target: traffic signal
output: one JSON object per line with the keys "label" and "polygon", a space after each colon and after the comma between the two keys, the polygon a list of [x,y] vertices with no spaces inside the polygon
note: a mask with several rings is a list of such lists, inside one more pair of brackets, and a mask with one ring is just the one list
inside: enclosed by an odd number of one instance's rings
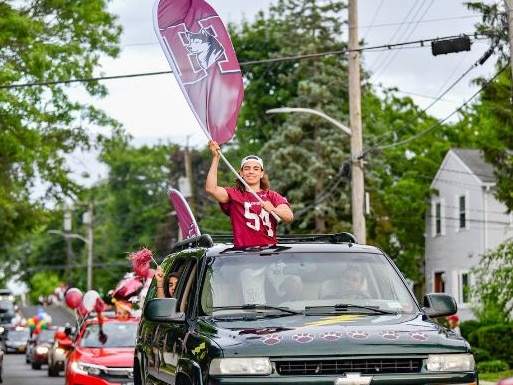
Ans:
{"label": "traffic signal", "polygon": [[471,42],[468,36],[465,35],[460,37],[440,40],[433,40],[431,43],[432,50],[432,54],[435,56],[442,54],[454,53],[464,51],[470,51],[471,46]]}

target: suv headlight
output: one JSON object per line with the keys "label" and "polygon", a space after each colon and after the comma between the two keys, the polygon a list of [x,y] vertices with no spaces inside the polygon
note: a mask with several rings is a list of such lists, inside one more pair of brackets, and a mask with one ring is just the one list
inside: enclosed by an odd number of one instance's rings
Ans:
{"label": "suv headlight", "polygon": [[211,361],[209,372],[212,375],[270,375],[272,371],[271,361],[267,358],[261,357],[248,357],[246,358],[216,358]]}
{"label": "suv headlight", "polygon": [[475,362],[474,358],[472,354],[433,354],[428,356],[427,363],[427,367],[428,371],[437,372],[464,371],[469,371],[475,369]]}

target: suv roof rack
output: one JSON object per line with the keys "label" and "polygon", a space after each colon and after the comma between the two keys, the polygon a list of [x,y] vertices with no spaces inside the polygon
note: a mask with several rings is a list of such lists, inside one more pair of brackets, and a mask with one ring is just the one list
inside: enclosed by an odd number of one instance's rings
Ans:
{"label": "suv roof rack", "polygon": [[214,246],[214,243],[210,235],[206,234],[201,235],[189,238],[176,242],[172,249],[172,252],[176,252],[190,248],[197,247],[204,247],[208,248]]}
{"label": "suv roof rack", "polygon": [[[341,233],[323,234],[294,234],[280,235],[277,237],[278,243],[307,243],[305,242],[314,243],[349,243],[354,244],[358,243],[356,237],[352,234],[348,232],[339,232]],[[212,235],[212,236],[216,243],[233,243],[233,235]]]}
{"label": "suv roof rack", "polygon": [[317,243],[358,243],[356,237],[352,234],[348,232],[339,232],[341,233],[323,234],[293,234],[281,236],[278,236],[278,243],[298,243],[302,242]]}

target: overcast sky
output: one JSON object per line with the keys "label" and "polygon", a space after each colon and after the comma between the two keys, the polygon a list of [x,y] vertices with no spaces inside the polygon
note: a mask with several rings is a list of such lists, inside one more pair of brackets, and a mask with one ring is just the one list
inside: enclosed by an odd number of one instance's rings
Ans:
{"label": "overcast sky", "polygon": [[[359,37],[367,42],[366,47],[376,47],[413,42],[428,41],[423,48],[420,43],[404,45],[400,48],[369,50],[362,53],[361,62],[365,69],[373,74],[370,80],[373,84],[399,88],[402,96],[411,96],[421,108],[427,108],[449,87],[473,67],[489,46],[489,42],[484,40],[473,42],[471,51],[437,56],[432,55],[429,40],[462,34],[472,35],[474,31],[473,25],[480,20],[480,16],[467,10],[460,0],[358,0]],[[90,101],[122,122],[126,130],[140,142],[154,142],[160,140],[195,146],[206,146],[206,140],[176,84],[172,73],[162,75],[135,77],[104,81],[111,93],[106,99]],[[114,0],[110,6],[111,11],[119,15],[124,31],[122,39],[122,53],[117,60],[104,60],[102,74],[108,76],[151,73],[171,70],[157,40],[153,27],[152,15],[154,2],[149,0]],[[480,75],[491,76],[493,69],[493,57],[482,66],[475,67],[449,92],[426,111],[439,118],[445,118],[477,91],[470,81]],[[266,10],[273,0],[209,0],[210,4],[225,22],[237,22],[244,17],[251,21],[258,10]]]}

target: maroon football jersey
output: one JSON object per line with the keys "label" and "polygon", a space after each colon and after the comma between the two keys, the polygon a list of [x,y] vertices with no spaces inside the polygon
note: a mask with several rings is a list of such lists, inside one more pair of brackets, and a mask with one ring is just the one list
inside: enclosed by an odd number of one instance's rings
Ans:
{"label": "maroon football jersey", "polygon": [[[221,208],[230,218],[232,226],[235,247],[243,247],[273,245],[277,243],[276,236],[277,221],[271,214],[261,208],[261,204],[253,194],[247,191],[241,193],[238,189],[230,187],[225,187],[230,198],[229,202],[220,204]],[[270,190],[263,190],[256,193],[264,201],[269,201],[276,207],[281,204],[285,204],[290,205],[286,198],[274,191]]]}

